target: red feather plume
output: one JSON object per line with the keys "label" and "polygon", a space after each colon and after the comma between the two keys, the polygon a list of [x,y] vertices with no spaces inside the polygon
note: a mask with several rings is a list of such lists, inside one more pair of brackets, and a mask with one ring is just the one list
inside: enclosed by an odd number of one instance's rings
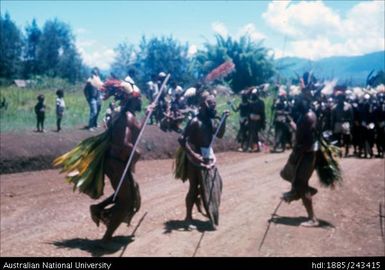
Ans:
{"label": "red feather plume", "polygon": [[205,81],[206,83],[212,81],[213,81],[221,77],[224,77],[230,73],[235,69],[235,64],[230,60],[225,62],[213,70],[206,76]]}

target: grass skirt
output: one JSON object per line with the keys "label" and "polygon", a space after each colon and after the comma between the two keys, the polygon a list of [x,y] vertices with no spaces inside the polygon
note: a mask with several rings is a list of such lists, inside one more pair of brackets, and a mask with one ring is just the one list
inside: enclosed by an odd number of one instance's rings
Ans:
{"label": "grass skirt", "polygon": [[67,173],[66,177],[66,181],[73,184],[73,192],[77,189],[81,192],[86,194],[93,199],[97,199],[103,195],[104,185],[104,164],[105,154],[108,148],[110,140],[110,132],[107,130],[101,134],[85,139],[74,148],[68,152],[56,158],[53,162],[53,166],[62,166],[60,173]]}

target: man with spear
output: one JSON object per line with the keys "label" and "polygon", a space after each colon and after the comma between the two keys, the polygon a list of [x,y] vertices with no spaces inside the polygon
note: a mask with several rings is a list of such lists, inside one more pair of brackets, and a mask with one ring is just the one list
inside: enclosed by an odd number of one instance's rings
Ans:
{"label": "man with spear", "polygon": [[[191,119],[186,126],[184,131],[179,139],[180,148],[178,148],[175,165],[175,178],[180,179],[183,181],[189,180],[189,189],[185,199],[186,207],[186,212],[185,221],[187,229],[194,229],[192,211],[194,204],[197,206],[199,212],[203,213],[201,207],[202,201],[206,214],[210,220],[213,228],[215,229],[219,221],[219,210],[222,188],[222,180],[216,167],[216,158],[212,148],[215,137],[222,138],[224,135],[226,127],[226,119],[229,115],[229,111],[225,111],[217,125],[213,120],[217,117],[215,96],[207,91],[203,91],[199,96],[199,110],[197,116]],[[230,72],[235,68],[233,62],[225,62],[207,75],[205,82],[211,81]]]}
{"label": "man with spear", "polygon": [[[139,186],[133,176],[135,165],[140,156],[137,146],[145,126],[158,98],[147,109],[145,118],[138,124],[135,113],[141,110],[141,96],[140,91],[131,78],[127,77],[124,81],[113,79],[106,81],[103,87],[107,98],[113,95],[115,99],[120,101],[120,111],[113,116],[107,130],[101,134],[84,140],[76,147],[69,152],[55,159],[54,166],[63,165],[64,167],[61,172],[67,172],[67,178],[69,182],[74,184],[74,189],[78,189],[92,198],[97,199],[103,195],[104,183],[104,175],[108,176],[115,193],[101,202],[90,206],[91,217],[98,227],[101,220],[107,228],[102,240],[104,244],[108,244],[112,239],[112,235],[122,222],[130,224],[132,217],[140,210],[141,200]],[[163,85],[159,92],[165,89]],[[107,208],[111,203],[113,207]]]}

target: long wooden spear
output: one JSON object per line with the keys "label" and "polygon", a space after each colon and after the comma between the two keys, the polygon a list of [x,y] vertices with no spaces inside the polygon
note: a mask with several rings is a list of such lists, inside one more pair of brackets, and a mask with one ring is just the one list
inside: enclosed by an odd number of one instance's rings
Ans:
{"label": "long wooden spear", "polygon": [[265,239],[269,230],[271,222],[273,221],[274,216],[276,216],[276,214],[280,206],[283,201],[283,199],[281,199],[275,209],[271,216],[271,217],[268,221],[268,225],[261,242],[259,246],[259,250],[261,250],[262,247]]}
{"label": "long wooden spear", "polygon": [[219,132],[219,131],[223,124],[226,118],[227,117],[225,113],[224,112],[221,118],[217,128],[210,143],[209,148],[211,148],[217,135]]}
{"label": "long wooden spear", "polygon": [[198,250],[200,246],[202,240],[205,234],[205,231],[203,231],[196,247],[192,256],[193,257],[195,257]]}
{"label": "long wooden spear", "polygon": [[[141,224],[148,212],[146,211],[142,217],[139,221],[135,228],[131,234],[131,241],[135,236],[135,234],[137,230]],[[130,242],[128,242],[123,249],[119,257],[123,257],[122,256],[124,253],[129,243]]]}
{"label": "long wooden spear", "polygon": [[[113,201],[115,201],[117,195],[120,189],[123,182],[123,180],[131,163],[136,149],[140,141],[140,139],[146,126],[146,124],[152,113],[152,111],[151,110],[146,116],[144,123],[136,140],[131,152],[127,163],[124,171],[121,177],[120,181],[116,190],[114,194]],[[169,73],[164,80],[158,93],[153,103],[151,103],[156,105],[161,95],[166,84],[170,77]]]}

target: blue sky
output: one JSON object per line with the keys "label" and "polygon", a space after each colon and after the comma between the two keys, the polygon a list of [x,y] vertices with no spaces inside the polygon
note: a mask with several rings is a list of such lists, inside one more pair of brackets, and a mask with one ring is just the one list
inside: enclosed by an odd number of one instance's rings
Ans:
{"label": "blue sky", "polygon": [[11,19],[22,29],[35,18],[41,28],[45,21],[56,17],[70,25],[75,35],[78,49],[87,64],[107,69],[114,57],[114,48],[121,42],[137,43],[143,34],[148,37],[166,35],[172,35],[182,42],[189,42],[191,54],[198,50],[205,41],[213,41],[214,34],[229,35],[236,38],[245,33],[249,34],[251,38],[257,41],[263,40],[264,44],[276,57],[295,56],[316,59],[337,55],[358,55],[375,51],[384,50],[384,1],[236,1],[32,1],[15,1],[1,0],[1,13],[9,12]]}

